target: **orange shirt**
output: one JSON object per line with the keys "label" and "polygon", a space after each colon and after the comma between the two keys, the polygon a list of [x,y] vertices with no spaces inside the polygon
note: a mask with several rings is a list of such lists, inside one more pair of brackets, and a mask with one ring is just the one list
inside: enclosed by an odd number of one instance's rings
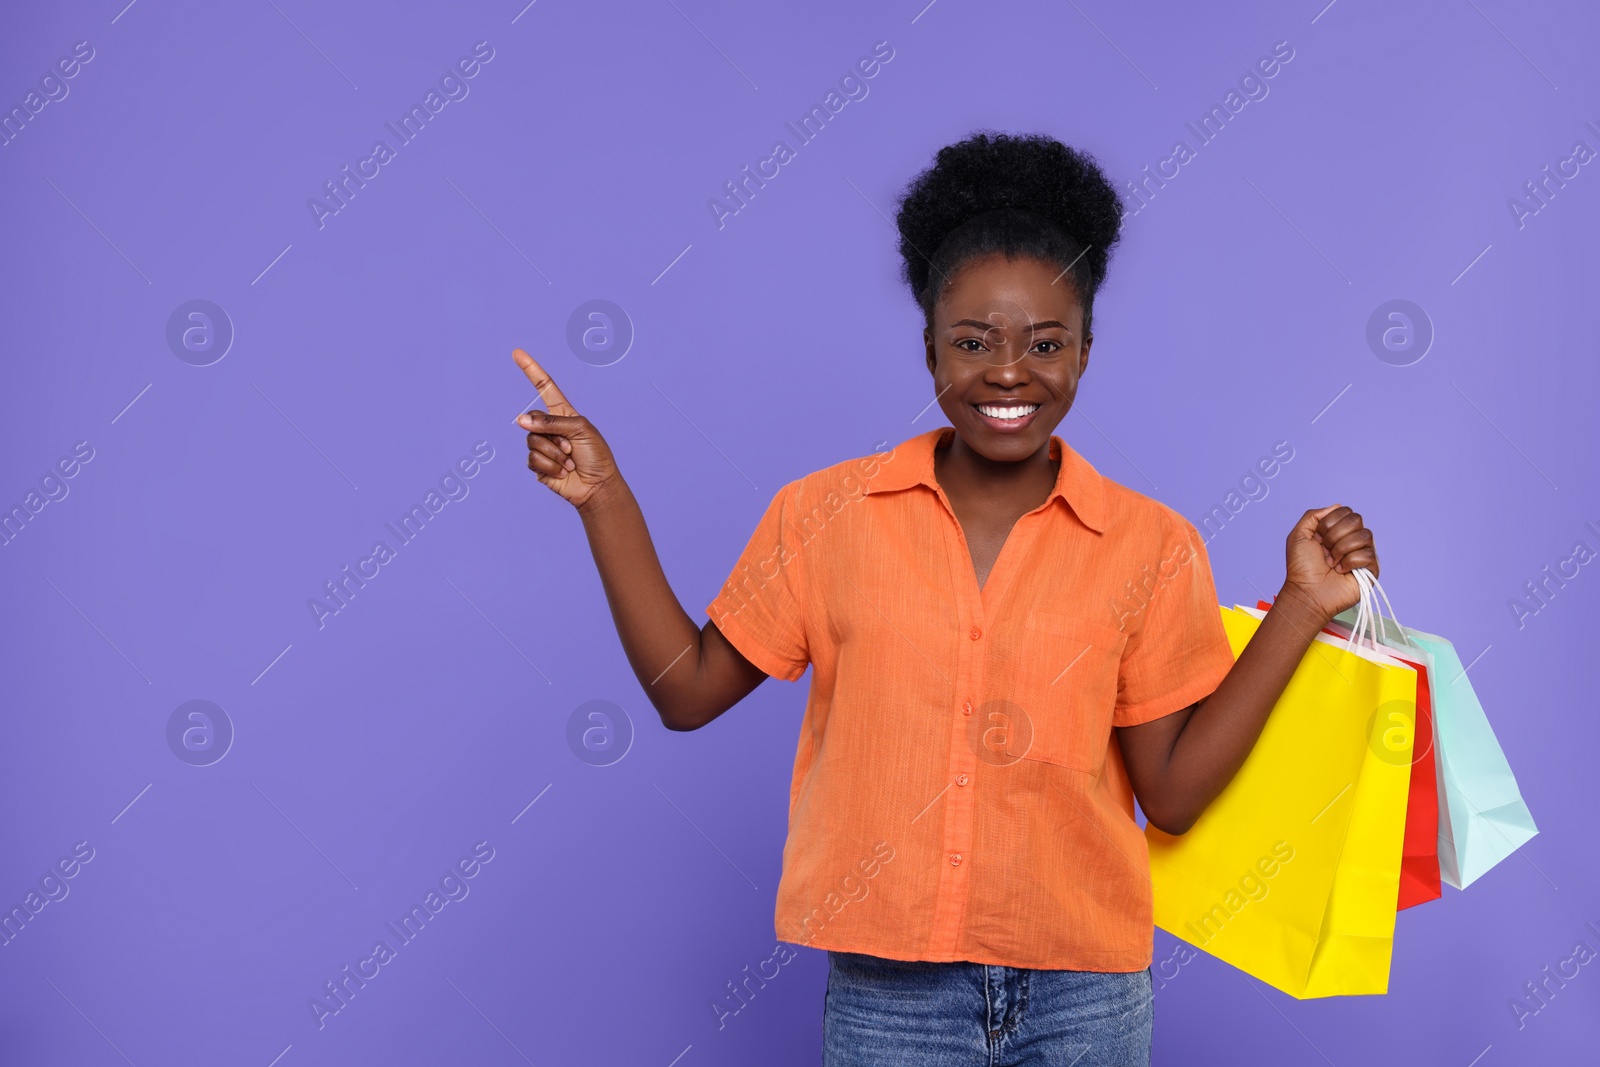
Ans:
{"label": "orange shirt", "polygon": [[840,463],[791,482],[776,494],[708,614],[731,643],[768,675],[791,681],[814,669],[794,766],[775,926],[781,941],[905,960],[961,961],[1021,967],[1129,972],[1151,964],[1153,920],[1148,855],[1112,726],[1140,724],[1186,707],[1214,691],[1233,664],[1203,543],[1191,522],[1159,502],[1105,478],[1057,436],[1049,444],[1060,471],[1049,498],[1017,521],[980,590],[962,530],[934,473],[934,449],[955,432],[948,426],[913,437],[890,451]]}

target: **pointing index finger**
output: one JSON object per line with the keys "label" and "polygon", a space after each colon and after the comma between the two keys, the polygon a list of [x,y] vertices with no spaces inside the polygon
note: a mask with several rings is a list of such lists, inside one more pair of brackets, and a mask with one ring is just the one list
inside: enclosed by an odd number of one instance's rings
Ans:
{"label": "pointing index finger", "polygon": [[513,358],[538,391],[550,414],[560,416],[574,416],[578,414],[548,374],[531,355],[518,347],[513,353]]}

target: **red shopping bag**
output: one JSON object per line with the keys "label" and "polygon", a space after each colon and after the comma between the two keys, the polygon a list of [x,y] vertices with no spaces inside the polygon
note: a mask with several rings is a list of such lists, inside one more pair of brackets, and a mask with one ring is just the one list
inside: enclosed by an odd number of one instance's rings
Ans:
{"label": "red shopping bag", "polygon": [[[1426,666],[1409,658],[1394,648],[1384,648],[1388,654],[1416,669],[1418,673],[1413,753],[1405,827],[1397,911],[1441,897],[1442,892],[1437,847],[1438,823],[1438,786],[1433,741],[1433,721],[1429,681]],[[1270,603],[1258,599],[1257,608],[1269,611]]]}

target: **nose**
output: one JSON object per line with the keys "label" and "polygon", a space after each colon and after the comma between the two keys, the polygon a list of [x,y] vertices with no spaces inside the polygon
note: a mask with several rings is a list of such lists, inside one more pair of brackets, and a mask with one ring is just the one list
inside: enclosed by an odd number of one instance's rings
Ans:
{"label": "nose", "polygon": [[1007,387],[1027,382],[1030,377],[1026,356],[1026,348],[1013,337],[1007,337],[1005,343],[996,346],[985,370],[985,381],[996,386]]}

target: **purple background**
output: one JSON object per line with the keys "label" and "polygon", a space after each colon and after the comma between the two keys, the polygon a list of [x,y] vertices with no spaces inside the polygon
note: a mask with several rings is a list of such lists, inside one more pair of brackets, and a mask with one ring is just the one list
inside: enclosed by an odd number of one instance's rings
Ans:
{"label": "purple background", "polygon": [[[1278,4],[939,3],[760,5],[709,2],[417,4],[114,0],[18,8],[0,38],[0,104],[9,111],[81,39],[95,55],[0,153],[5,238],[0,504],[11,509],[81,440],[95,455],[0,553],[4,696],[0,902],[9,910],[81,839],[96,855],[0,954],[0,1059],[8,1064],[399,1063],[807,1064],[818,1061],[826,954],[806,948],[720,1029],[710,1002],[774,950],[772,914],[804,685],[770,682],[706,730],[663,730],[623,659],[577,517],[528,473],[514,415],[534,398],[508,353],[527,347],[606,434],[643,505],[672,585],[697,619],[783,482],[937,425],[915,309],[897,277],[894,196],[938,147],[981,127],[1046,132],[1093,152],[1120,186],[1156,162],[1281,39],[1295,58],[1128,223],[1097,308],[1094,360],[1062,434],[1104,474],[1199,519],[1280,439],[1295,456],[1209,544],[1220,599],[1250,603],[1282,581],[1284,535],[1304,508],[1349,502],[1374,529],[1399,619],[1455,640],[1477,685],[1542,833],[1476,885],[1400,915],[1389,996],[1297,1002],[1203,955],[1157,990],[1156,1064],[1573,1063],[1596,1054],[1600,963],[1588,965],[1520,1029],[1507,1002],[1583,942],[1600,951],[1595,823],[1596,699],[1576,664],[1596,646],[1600,575],[1587,565],[1520,629],[1506,602],[1582,539],[1600,549],[1592,309],[1600,175],[1588,164],[1520,228],[1507,202],[1580,139],[1600,149],[1594,15],[1578,3]],[[308,1003],[479,840],[496,850],[469,887],[319,1030]],[[495,458],[320,630],[306,604],[482,439]],[[479,40],[495,57],[321,229],[305,204],[377,139]],[[169,315],[192,298],[220,304],[237,334],[225,358],[201,368],[177,359],[164,338]],[[191,698],[220,704],[237,734],[223,760],[195,768],[168,748],[167,719]],[[637,336],[619,363],[594,367],[567,346],[568,316],[596,297],[622,306]],[[1397,367],[1368,348],[1368,316],[1391,298],[1417,302],[1437,333],[1424,359]],[[624,708],[637,734],[620,763],[588,766],[566,741],[573,709],[596,698]],[[881,40],[895,55],[810,145],[786,130]],[[782,137],[797,156],[719,230],[706,201]],[[1157,932],[1158,963],[1179,943]]]}

